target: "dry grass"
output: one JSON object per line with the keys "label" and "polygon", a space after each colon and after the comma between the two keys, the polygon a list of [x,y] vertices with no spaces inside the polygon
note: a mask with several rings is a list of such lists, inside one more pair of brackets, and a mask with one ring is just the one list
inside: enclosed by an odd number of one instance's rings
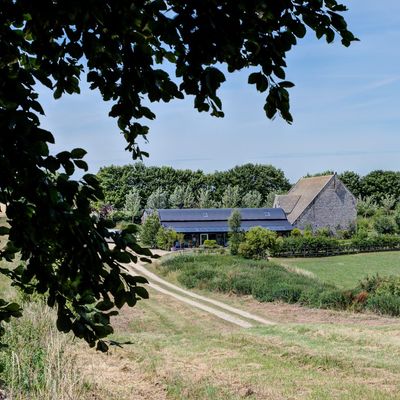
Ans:
{"label": "dry grass", "polygon": [[5,325],[6,331],[2,341],[9,346],[2,351],[0,364],[3,370],[0,376],[3,382],[2,386],[6,391],[10,399],[27,400],[76,400],[83,399],[86,391],[86,386],[77,368],[75,351],[71,336],[59,333],[55,326],[55,312],[39,301],[24,303],[24,316]]}
{"label": "dry grass", "polygon": [[85,380],[94,381],[93,392],[97,399],[219,399],[355,399],[398,399],[400,376],[400,323],[393,319],[377,319],[375,323],[363,324],[363,319],[346,323],[346,314],[342,315],[340,322],[324,321],[321,317],[318,321],[303,323],[285,323],[270,327],[259,327],[248,330],[237,328],[202,312],[183,305],[165,296],[151,291],[151,300],[142,302],[134,309],[124,309],[121,316],[115,319],[116,332],[115,339],[130,340],[135,344],[119,349],[113,349],[108,356],[85,351],[78,355],[79,364],[84,365]]}

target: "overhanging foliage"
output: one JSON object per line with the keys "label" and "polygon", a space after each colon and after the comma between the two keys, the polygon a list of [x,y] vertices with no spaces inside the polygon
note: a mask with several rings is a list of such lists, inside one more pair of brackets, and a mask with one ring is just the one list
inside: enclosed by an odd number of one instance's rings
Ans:
{"label": "overhanging foliage", "polygon": [[[306,34],[306,25],[330,43],[337,33],[346,47],[354,40],[340,12],[346,8],[333,0],[287,0],[281,1],[239,0],[230,2],[205,0],[179,1],[168,0],[110,1],[47,1],[3,0],[0,9],[0,202],[6,203],[10,230],[3,228],[1,234],[8,234],[8,244],[0,253],[1,259],[10,260],[19,252],[23,263],[15,270],[1,269],[26,293],[36,291],[47,296],[49,305],[58,307],[58,329],[66,332],[70,330],[101,350],[108,348],[101,339],[111,332],[110,317],[114,306],[131,305],[148,293],[138,284],[146,282],[143,278],[132,277],[122,264],[138,259],[127,248],[140,255],[151,256],[137,245],[133,227],[120,234],[110,234],[104,222],[91,219],[89,201],[103,198],[98,182],[94,176],[87,174],[78,182],[71,178],[76,168],[87,170],[83,149],[62,152],[56,155],[49,155],[48,143],[54,143],[54,136],[40,127],[39,116],[44,114],[36,89],[39,82],[53,92],[55,100],[66,94],[79,93],[80,80],[85,76],[92,89],[99,90],[104,100],[113,102],[109,115],[117,119],[118,126],[127,141],[127,148],[135,158],[148,155],[137,146],[137,137],[147,138],[148,128],[141,119],[155,119],[155,114],[145,104],[158,101],[166,102],[189,95],[194,96],[194,107],[218,117],[223,116],[222,105],[217,93],[226,76],[214,65],[225,64],[229,73],[248,67],[257,67],[258,71],[249,74],[249,83],[267,94],[264,110],[270,119],[278,113],[287,121],[291,122],[288,90],[294,84],[285,81],[286,53]],[[0,320],[20,315],[19,306],[0,303]],[[172,64],[177,79],[170,77],[166,66]],[[112,236],[116,246],[111,250],[105,241]]]}

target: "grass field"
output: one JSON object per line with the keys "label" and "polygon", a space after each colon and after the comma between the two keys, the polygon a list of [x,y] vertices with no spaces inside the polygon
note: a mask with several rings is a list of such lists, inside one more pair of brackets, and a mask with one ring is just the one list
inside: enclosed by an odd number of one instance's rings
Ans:
{"label": "grass field", "polygon": [[116,329],[115,338],[122,341],[129,340],[135,344],[112,350],[110,355],[97,354],[91,351],[81,352],[79,364],[85,368],[86,379],[92,382],[95,399],[139,399],[143,398],[185,400],[294,399],[398,399],[400,387],[400,340],[398,335],[400,324],[388,319],[369,320],[364,316],[358,315],[359,320],[342,323],[323,323],[325,311],[317,310],[322,316],[319,323],[284,323],[269,327],[258,327],[246,330],[235,327],[204,313],[181,304],[165,296],[152,291],[150,300],[140,302],[136,308],[124,310],[123,315],[115,319]]}
{"label": "grass field", "polygon": [[343,288],[349,289],[355,287],[359,281],[368,275],[374,275],[378,273],[381,275],[400,275],[400,252],[381,252],[377,253],[363,253],[351,255],[343,255],[331,257],[307,258],[278,258],[274,260],[282,265],[298,268],[311,272],[322,281]]}
{"label": "grass field", "polygon": [[[299,400],[364,399],[368,400],[399,399],[400,387],[400,320],[368,314],[354,314],[306,308],[278,303],[259,303],[247,296],[241,297],[218,294],[220,300],[237,305],[240,300],[242,308],[267,318],[273,316],[277,324],[273,326],[241,329],[194,308],[184,305],[169,297],[150,290],[150,299],[139,303],[135,308],[126,308],[112,321],[116,331],[112,338],[122,342],[132,342],[122,348],[112,347],[108,354],[100,354],[77,340],[74,347],[63,348],[60,353],[68,357],[68,363],[59,359],[59,371],[69,371],[69,378],[64,374],[56,375],[60,386],[65,387],[63,397],[51,387],[47,390],[48,396],[38,396],[38,389],[32,389],[32,395],[19,398],[42,399],[58,399],[135,400],[143,399],[162,400],[265,400]],[[46,365],[58,361],[44,358],[42,354],[58,354],[43,348],[43,338],[64,342],[65,336],[52,331],[51,335],[44,334],[39,326],[29,333],[14,325],[15,332],[10,332],[12,351],[17,354],[28,349],[42,349],[40,355],[41,364],[39,369],[27,362],[27,366],[33,369],[32,383],[42,380],[41,387],[55,382],[54,375],[45,375]],[[44,314],[42,308],[29,309],[26,321],[34,321]],[[64,383],[75,386],[75,393],[80,392],[77,398],[68,393]],[[17,331],[21,332],[19,340],[15,341]],[[251,261],[247,268],[255,268]],[[54,321],[54,315],[46,319]]]}

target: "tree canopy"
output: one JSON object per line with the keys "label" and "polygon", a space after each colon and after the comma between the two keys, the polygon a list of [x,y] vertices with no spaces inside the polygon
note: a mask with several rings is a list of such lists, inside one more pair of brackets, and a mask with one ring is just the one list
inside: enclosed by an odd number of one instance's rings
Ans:
{"label": "tree canopy", "polygon": [[104,193],[104,202],[118,209],[123,207],[126,195],[133,187],[138,190],[142,199],[142,208],[146,207],[146,201],[162,188],[169,196],[170,208],[188,208],[194,205],[199,207],[222,206],[224,195],[228,187],[240,187],[235,200],[233,207],[246,206],[255,202],[241,201],[240,196],[255,190],[261,195],[260,204],[266,203],[269,193],[276,192],[284,192],[290,189],[290,184],[283,171],[271,165],[257,164],[250,163],[232,168],[225,171],[218,171],[207,174],[200,170],[195,171],[175,169],[171,167],[158,167],[154,166],[148,167],[139,162],[130,165],[120,166],[109,166],[101,168],[97,176]]}
{"label": "tree canopy", "polygon": [[[111,103],[110,116],[115,118],[134,158],[148,155],[138,147],[138,137],[146,138],[149,130],[142,119],[153,120],[155,115],[148,105],[154,102],[168,102],[188,95],[193,96],[195,109],[223,117],[222,105],[217,93],[226,77],[219,66],[224,65],[229,73],[251,67],[248,80],[258,91],[267,93],[264,107],[267,117],[272,118],[278,113],[287,121],[291,121],[288,89],[294,85],[285,80],[286,54],[305,34],[307,25],[320,38],[324,36],[331,43],[337,34],[346,47],[355,39],[341,14],[347,8],[334,0],[284,0],[280,1],[242,0],[228,2],[219,0],[53,1],[2,0],[0,10],[0,202],[7,204],[7,217],[11,228],[2,227],[0,234],[8,234],[8,244],[0,253],[2,259],[11,260],[17,252],[21,254],[21,265],[13,270],[3,266],[0,270],[25,292],[37,291],[46,295],[49,306],[57,306],[58,314],[57,326],[62,331],[69,331],[101,350],[106,350],[107,344],[101,339],[111,332],[110,317],[114,306],[131,305],[148,293],[138,284],[146,282],[143,278],[133,277],[122,263],[137,260],[137,255],[150,255],[136,244],[134,227],[130,227],[121,234],[109,233],[104,221],[98,221],[90,215],[90,202],[103,198],[98,180],[88,173],[78,182],[71,178],[76,168],[87,171],[82,148],[51,155],[47,144],[55,142],[53,134],[41,128],[39,116],[44,114],[37,90],[39,84],[49,89],[57,99],[66,94],[79,93],[81,79],[86,78],[92,90],[98,90],[104,100]],[[20,314],[19,305],[0,302],[0,321]],[[105,240],[111,235],[116,245],[111,250]]]}

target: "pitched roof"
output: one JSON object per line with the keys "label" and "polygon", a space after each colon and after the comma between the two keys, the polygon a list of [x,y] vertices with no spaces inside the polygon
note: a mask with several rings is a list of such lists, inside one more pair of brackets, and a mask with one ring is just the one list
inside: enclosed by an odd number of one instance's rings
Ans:
{"label": "pitched roof", "polygon": [[[230,208],[215,208],[211,209],[161,209],[157,210],[161,222],[166,221],[227,221],[234,209]],[[241,214],[242,221],[249,220],[285,220],[287,219],[284,211],[279,208],[239,208],[238,210]]]}
{"label": "pitched roof", "polygon": [[323,176],[319,176],[300,179],[292,188],[287,195],[276,196],[274,203],[274,206],[283,208],[290,223],[294,223],[331,180],[335,175],[325,175]]}
{"label": "pitched roof", "polygon": [[[196,233],[207,232],[211,233],[226,232],[230,231],[228,221],[233,209],[158,209],[158,214],[162,225],[167,228],[171,228],[178,232],[187,233]],[[276,231],[289,231],[293,229],[289,222],[283,209],[279,208],[244,208],[238,209],[241,214],[241,229],[246,231],[255,226],[259,226]]]}
{"label": "pitched roof", "polygon": [[299,200],[301,196],[299,195],[277,195],[275,201],[279,202],[279,206],[288,214],[291,213]]}

